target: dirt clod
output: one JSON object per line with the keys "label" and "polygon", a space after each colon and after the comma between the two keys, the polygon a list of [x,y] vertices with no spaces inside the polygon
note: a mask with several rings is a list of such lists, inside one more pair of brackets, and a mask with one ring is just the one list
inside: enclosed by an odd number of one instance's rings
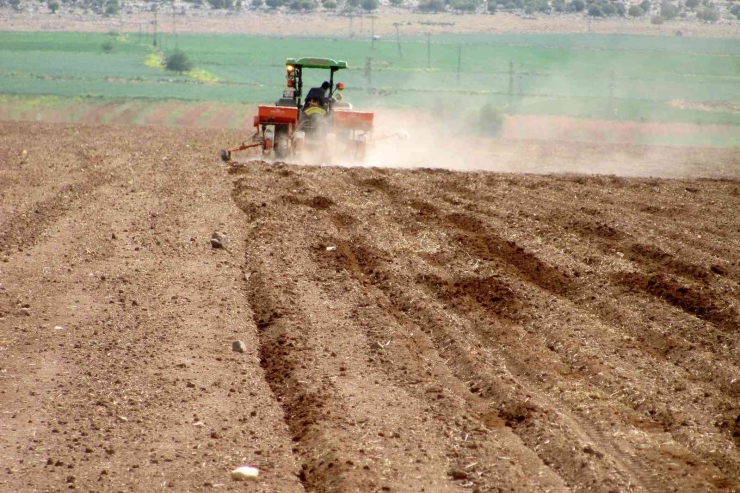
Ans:
{"label": "dirt clod", "polygon": [[239,340],[232,342],[232,351],[240,353],[243,353],[247,351],[247,347],[245,342],[240,340]]}
{"label": "dirt clod", "polygon": [[211,235],[210,242],[212,248],[217,249],[224,248],[224,240],[223,236],[216,232],[215,232]]}

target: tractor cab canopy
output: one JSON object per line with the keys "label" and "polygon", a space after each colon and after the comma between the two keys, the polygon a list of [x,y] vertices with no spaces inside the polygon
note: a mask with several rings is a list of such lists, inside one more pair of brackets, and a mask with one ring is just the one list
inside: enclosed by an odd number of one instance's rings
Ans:
{"label": "tractor cab canopy", "polygon": [[299,108],[301,107],[301,100],[303,93],[303,69],[326,69],[330,70],[329,79],[330,86],[328,98],[331,99],[336,89],[343,90],[343,84],[334,84],[334,73],[339,70],[348,68],[347,62],[342,60],[338,61],[328,58],[310,57],[303,57],[301,58],[289,58],[286,60],[287,84],[288,88],[281,99],[277,103],[278,106],[293,106]]}
{"label": "tractor cab canopy", "polygon": [[331,69],[334,71],[348,68],[346,61],[336,61],[332,59],[324,58],[305,57],[301,58],[288,58],[286,61],[286,65],[291,65],[296,67],[324,69]]}

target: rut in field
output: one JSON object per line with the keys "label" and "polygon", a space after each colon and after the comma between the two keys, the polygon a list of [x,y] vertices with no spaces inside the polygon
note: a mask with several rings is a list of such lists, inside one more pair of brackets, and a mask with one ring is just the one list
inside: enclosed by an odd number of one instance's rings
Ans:
{"label": "rut in field", "polygon": [[[517,492],[629,491],[728,492],[740,489],[740,339],[736,301],[740,278],[740,238],[736,210],[740,187],[735,180],[678,180],[297,166],[256,162],[224,166],[212,150],[241,136],[206,130],[2,123],[0,185],[0,392],[14,397],[3,401],[0,443],[6,459],[0,489],[50,491],[62,484],[88,490],[237,488],[228,472],[247,463],[261,470],[254,491],[440,491]],[[736,156],[711,150],[685,150],[697,175],[731,173]],[[526,164],[529,155],[543,166],[562,145],[496,141],[489,144]],[[564,148],[586,170],[605,148],[579,145]],[[212,248],[212,232],[222,234],[224,248]],[[651,155],[643,170],[664,171]]]}
{"label": "rut in field", "polygon": [[[444,431],[431,441],[446,443],[449,485],[482,488],[508,482],[515,491],[522,476],[531,478],[530,489],[693,491],[708,484],[721,488],[739,482],[740,456],[733,450],[738,361],[731,348],[738,346],[734,311],[724,309],[735,266],[722,266],[713,258],[713,247],[688,242],[695,259],[689,262],[644,241],[646,228],[658,228],[649,212],[633,212],[632,202],[644,186],[639,180],[603,180],[588,189],[588,206],[566,215],[561,210],[573,190],[594,181],[490,174],[271,166],[257,163],[236,170],[235,200],[253,221],[254,259],[248,261],[261,280],[252,297],[258,324],[264,324],[263,359],[275,393],[280,397],[305,464],[303,483],[319,491],[347,478],[361,461],[350,432],[325,430],[358,426],[335,416],[359,414],[341,381],[364,385],[365,372],[406,397],[400,409],[391,397],[383,400],[401,420],[419,411]],[[315,323],[321,316],[299,286],[319,288],[316,301],[342,320],[333,330]],[[379,485],[382,477],[371,467],[347,484]],[[304,348],[330,338],[347,353],[341,353],[320,348]],[[416,458],[418,449],[400,433],[393,441]],[[312,461],[318,450],[325,450],[334,471]],[[686,328],[680,337],[665,331],[668,318]],[[675,407],[672,392],[701,396]],[[495,457],[502,442],[518,467]],[[677,460],[688,473],[679,478],[670,471]],[[299,391],[300,387],[330,389],[328,394]],[[657,437],[671,444],[670,461]],[[408,477],[412,470],[396,468],[396,478]],[[332,370],[332,357],[350,361]],[[609,193],[610,186],[623,193],[617,202]],[[697,442],[695,432],[719,445]],[[455,434],[463,448],[448,445]],[[691,285],[704,282],[701,292]]]}

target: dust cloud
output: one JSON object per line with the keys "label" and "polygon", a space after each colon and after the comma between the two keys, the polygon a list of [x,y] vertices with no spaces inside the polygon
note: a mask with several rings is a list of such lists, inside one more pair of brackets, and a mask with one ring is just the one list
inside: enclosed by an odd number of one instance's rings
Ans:
{"label": "dust cloud", "polygon": [[[407,168],[438,168],[456,171],[482,171],[543,174],[566,173],[597,174],[631,177],[690,178],[737,178],[740,164],[740,151],[734,148],[690,147],[581,142],[543,139],[533,133],[530,139],[526,127],[516,138],[502,137],[484,137],[476,134],[474,113],[468,112],[467,119],[454,120],[438,119],[431,111],[417,110],[410,111],[381,109],[376,111],[374,140],[369,146],[366,158],[363,162],[340,162],[335,164],[374,167]],[[396,136],[403,131],[408,132],[409,140],[401,140]],[[507,116],[504,120],[504,135],[511,120]]]}
{"label": "dust cloud", "polygon": [[[376,117],[375,130],[365,163],[368,166],[403,168],[441,168],[462,171],[513,171],[509,164],[514,156],[507,152],[498,152],[487,145],[490,139],[482,139],[471,135],[475,129],[458,121],[435,118],[434,111],[402,111],[380,110],[375,112]],[[398,138],[399,134],[409,136],[405,139]]]}

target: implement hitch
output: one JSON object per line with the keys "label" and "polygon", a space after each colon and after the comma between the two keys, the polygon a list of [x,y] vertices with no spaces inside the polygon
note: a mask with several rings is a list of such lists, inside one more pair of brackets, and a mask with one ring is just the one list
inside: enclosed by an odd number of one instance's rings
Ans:
{"label": "implement hitch", "polygon": [[231,161],[231,153],[255,147],[261,146],[264,144],[263,139],[255,140],[259,135],[259,130],[247,141],[243,142],[240,146],[228,149],[221,149],[221,157],[222,161],[227,162]]}

